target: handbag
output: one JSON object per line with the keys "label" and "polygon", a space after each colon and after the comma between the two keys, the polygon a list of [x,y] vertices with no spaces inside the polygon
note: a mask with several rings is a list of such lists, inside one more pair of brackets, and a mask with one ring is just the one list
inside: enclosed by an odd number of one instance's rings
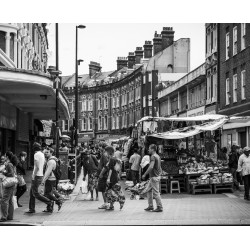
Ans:
{"label": "handbag", "polygon": [[18,186],[24,186],[26,183],[22,175],[17,175]]}
{"label": "handbag", "polygon": [[4,188],[8,188],[13,186],[18,183],[18,181],[16,177],[7,177],[4,179],[3,180],[2,184]]}

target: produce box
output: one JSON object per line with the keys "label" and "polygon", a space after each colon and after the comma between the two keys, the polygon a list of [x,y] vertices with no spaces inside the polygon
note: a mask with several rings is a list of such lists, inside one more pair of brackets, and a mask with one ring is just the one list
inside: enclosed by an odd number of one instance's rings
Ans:
{"label": "produce box", "polygon": [[221,177],[215,176],[214,177],[210,177],[210,184],[220,184],[221,182]]}

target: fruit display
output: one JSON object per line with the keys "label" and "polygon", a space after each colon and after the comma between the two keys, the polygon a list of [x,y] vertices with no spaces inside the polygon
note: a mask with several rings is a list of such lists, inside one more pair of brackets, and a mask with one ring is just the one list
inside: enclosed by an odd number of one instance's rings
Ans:
{"label": "fruit display", "polygon": [[231,173],[224,173],[221,178],[223,184],[224,183],[232,183],[233,181],[233,177]]}
{"label": "fruit display", "polygon": [[197,178],[197,182],[199,185],[203,184],[201,185],[205,184],[209,184],[210,182],[210,175],[208,174],[203,174],[205,175],[201,175],[201,176]]}

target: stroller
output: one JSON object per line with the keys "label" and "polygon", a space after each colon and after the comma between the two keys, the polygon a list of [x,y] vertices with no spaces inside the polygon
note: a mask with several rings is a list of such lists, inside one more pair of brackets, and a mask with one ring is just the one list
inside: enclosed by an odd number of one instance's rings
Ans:
{"label": "stroller", "polygon": [[136,199],[136,196],[138,196],[142,198],[143,197],[145,193],[144,191],[146,188],[149,181],[145,181],[138,183],[134,186],[133,187],[133,182],[125,182],[126,188],[124,189],[130,193],[130,200],[132,200]]}

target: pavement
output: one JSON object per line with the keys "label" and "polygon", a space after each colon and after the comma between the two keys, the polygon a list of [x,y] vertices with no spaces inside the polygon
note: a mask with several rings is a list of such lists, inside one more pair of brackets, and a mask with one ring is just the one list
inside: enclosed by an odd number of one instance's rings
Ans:
{"label": "pavement", "polygon": [[85,200],[86,196],[80,193],[80,181],[71,196],[70,200],[66,200],[62,208],[59,212],[55,211],[53,214],[42,213],[46,205],[36,200],[36,213],[28,215],[24,214],[28,209],[30,183],[27,179],[28,190],[19,201],[24,206],[15,210],[14,220],[4,225],[21,225],[66,226],[112,225],[250,225],[250,202],[243,199],[244,195],[242,191],[237,191],[233,193],[211,194],[198,194],[194,195],[186,194],[162,194],[162,200],[164,211],[161,213],[156,213],[143,211],[147,206],[147,200],[130,200],[126,192],[126,202],[123,209],[119,211],[119,203],[115,204],[115,211],[104,211],[97,208],[102,204],[102,198],[100,195],[100,201],[91,201]]}

